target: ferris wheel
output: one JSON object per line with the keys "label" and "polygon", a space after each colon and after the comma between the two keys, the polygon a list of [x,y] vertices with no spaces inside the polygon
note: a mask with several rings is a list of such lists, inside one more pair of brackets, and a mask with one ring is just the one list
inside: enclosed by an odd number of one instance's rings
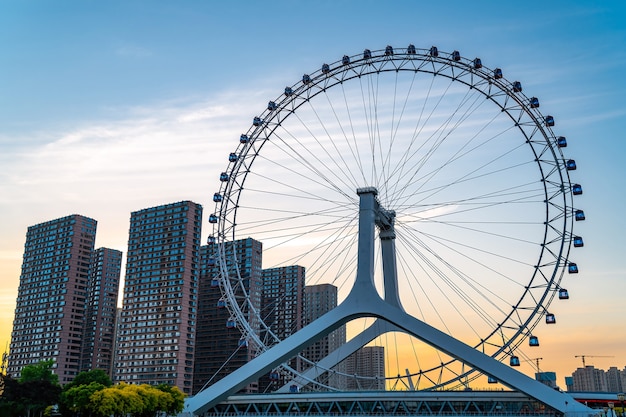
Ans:
{"label": "ferris wheel", "polygon": [[[573,197],[582,193],[582,187],[569,179],[577,164],[563,155],[568,140],[554,133],[555,118],[541,113],[539,99],[525,95],[521,82],[507,80],[500,68],[486,68],[479,58],[468,59],[455,52],[409,47],[367,50],[325,65],[307,74],[269,102],[240,137],[220,178],[220,190],[214,194],[215,211],[208,217],[214,228],[208,243],[219,245],[220,289],[231,316],[229,325],[238,327],[246,343],[259,355],[282,339],[260,309],[258,292],[249,288],[250,277],[228,245],[249,236],[263,243],[263,269],[299,265],[306,269],[306,285],[331,284],[338,288],[339,298],[346,296],[356,277],[359,210],[358,190],[372,186],[380,203],[395,215],[395,250],[399,299],[408,314],[496,359],[518,366],[521,347],[539,347],[539,339],[556,320],[557,301],[570,298],[561,284],[565,274],[578,272],[578,267],[570,258],[571,248],[583,246],[582,238],[572,232],[575,221],[586,219],[583,211],[574,208]],[[395,330],[377,337],[374,343],[385,347],[387,375],[410,377],[412,386],[430,389],[453,385],[480,376],[461,361]],[[373,261],[375,283],[382,293],[382,260],[378,254]],[[348,336],[371,324],[374,319],[363,318],[348,324]],[[298,372],[287,365],[281,372]]]}

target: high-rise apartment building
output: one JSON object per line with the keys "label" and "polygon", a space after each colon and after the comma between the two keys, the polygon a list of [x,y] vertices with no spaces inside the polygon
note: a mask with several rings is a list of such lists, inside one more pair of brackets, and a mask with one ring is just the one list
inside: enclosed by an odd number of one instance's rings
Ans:
{"label": "high-rise apartment building", "polygon": [[[206,386],[211,385],[252,359],[254,353],[237,326],[236,319],[230,315],[226,299],[222,294],[221,287],[223,278],[218,260],[218,251],[223,250],[227,274],[241,277],[241,284],[235,289],[236,295],[239,299],[247,296],[257,311],[261,306],[262,282],[262,243],[250,238],[222,244],[209,244],[201,248],[201,270],[199,286],[199,310],[194,375],[193,393],[197,393]],[[259,332],[259,322],[252,317],[246,317],[254,331]],[[259,386],[255,383],[245,387],[244,392],[257,392]]]}
{"label": "high-rise apartment building", "polygon": [[83,338],[80,370],[103,369],[112,379],[113,375],[113,359],[115,344],[115,332],[117,303],[121,272],[122,252],[117,250],[106,248],[99,248],[94,251],[91,262],[90,273],[87,289],[87,299],[83,329]]}
{"label": "high-rise apartment building", "polygon": [[[261,336],[263,340],[267,340],[269,344],[273,344],[275,339],[283,340],[295,333],[303,327],[304,315],[305,267],[293,265],[289,266],[266,269],[262,270],[263,282],[263,293],[261,307],[261,316],[269,331],[262,330]],[[259,388],[261,392],[275,391],[287,382],[281,374],[276,372],[271,372],[259,380]],[[289,367],[296,371],[300,371],[304,368],[300,359],[296,357],[288,362]],[[271,332],[271,335],[264,334]]]}
{"label": "high-rise apartment building", "polygon": [[607,392],[618,393],[623,393],[626,389],[626,385],[624,385],[624,371],[620,371],[617,367],[613,366],[606,371],[607,387]]}
{"label": "high-rise apartment building", "polygon": [[263,291],[261,312],[264,322],[278,338],[282,340],[292,335],[303,327],[304,315],[305,267],[293,265],[262,270],[263,282]]}
{"label": "high-rise apartment building", "polygon": [[[307,285],[305,288],[305,325],[310,323],[338,305],[338,298],[337,287],[331,284],[320,284],[318,285]],[[307,348],[303,353],[304,357],[313,362],[317,362],[327,356],[346,342],[346,328],[344,324],[319,341]],[[328,372],[317,379],[324,385],[341,390],[346,388],[345,367],[345,361],[336,365],[332,370],[336,372]],[[311,365],[304,362],[303,367],[307,369]]]}
{"label": "high-rise apartment building", "polygon": [[361,348],[351,355],[346,360],[346,371],[348,375],[356,375],[356,378],[348,378],[347,385],[347,389],[352,391],[357,390],[367,390],[369,391],[376,390],[380,391],[385,390],[385,371],[384,350],[384,346],[366,346]]}
{"label": "high-rise apartment building", "polygon": [[82,336],[85,314],[85,307],[88,300],[87,291],[91,258],[95,242],[97,222],[93,219],[75,214],[29,227],[27,231],[9,354],[7,372],[17,379],[24,366],[37,363],[43,360],[55,360],[54,371],[59,377],[59,383],[64,384],[70,382],[80,370]]}
{"label": "high-rise apartment building", "polygon": [[119,323],[115,380],[131,383],[163,384],[174,385],[190,395],[192,387],[198,301],[197,296],[200,267],[200,250],[202,206],[188,200],[141,210],[131,213],[122,311]]}
{"label": "high-rise apartment building", "polygon": [[593,365],[588,365],[583,368],[577,368],[572,375],[572,391],[607,392],[607,380],[605,372],[601,369],[596,369]]}

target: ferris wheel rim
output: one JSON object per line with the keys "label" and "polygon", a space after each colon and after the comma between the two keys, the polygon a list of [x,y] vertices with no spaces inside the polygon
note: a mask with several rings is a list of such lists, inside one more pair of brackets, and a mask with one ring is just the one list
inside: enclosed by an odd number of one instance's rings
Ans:
{"label": "ferris wheel rim", "polygon": [[[514,102],[515,112],[527,114],[535,124],[539,139],[526,137],[528,142],[545,138],[545,146],[531,147],[538,159],[547,153],[551,153],[555,164],[538,165],[541,172],[542,182],[560,182],[562,188],[570,188],[569,174],[560,163],[564,158],[561,150],[553,143],[556,137],[540,112],[528,106],[530,99],[520,91],[513,93],[513,83],[503,78],[494,79],[493,71],[481,65],[477,68],[476,61],[441,52],[434,56],[431,49],[398,49],[389,53],[389,47],[376,51],[370,51],[369,55],[355,55],[343,58],[308,75],[292,86],[287,88],[259,117],[255,118],[247,133],[243,135],[235,153],[238,159],[231,161],[219,193],[221,200],[216,202],[217,228],[217,244],[236,241],[237,210],[246,179],[272,130],[267,128],[271,123],[278,127],[301,106],[325,90],[375,72],[412,71],[448,77],[469,87],[486,86],[493,94],[482,93],[494,102],[495,94]],[[562,227],[560,248],[553,261],[555,265],[552,276],[548,277],[543,297],[536,302],[536,309],[517,334],[516,341],[506,344],[493,356],[506,357],[510,349],[519,346],[538,324],[547,309],[560,285],[569,258],[571,231],[573,222],[567,212],[572,208],[571,193],[564,191],[562,195]],[[246,337],[251,337],[259,346],[261,351],[267,348],[262,341],[254,336],[254,331],[245,328],[245,315],[237,303],[231,279],[223,279],[224,296],[228,298],[230,311],[238,320]],[[542,248],[546,245],[548,228],[553,226],[547,213]],[[513,314],[524,298],[528,287],[505,320],[498,324],[498,329]],[[513,120],[520,116],[509,113],[509,109],[501,106],[501,110]],[[455,68],[458,72],[440,73],[442,67]],[[224,277],[229,275],[223,264],[221,270]],[[408,63],[419,63],[418,68],[410,68]],[[554,172],[550,176],[543,171],[551,168]],[[539,264],[534,268],[535,274],[539,273]],[[467,79],[475,80],[477,84],[470,83]],[[377,63],[388,67],[375,67]],[[545,189],[546,201],[550,197]],[[264,131],[265,139],[259,139]],[[225,256],[222,247],[220,257]],[[545,256],[542,251],[539,261]],[[240,275],[234,279],[241,281]],[[342,74],[350,76],[343,79]]]}

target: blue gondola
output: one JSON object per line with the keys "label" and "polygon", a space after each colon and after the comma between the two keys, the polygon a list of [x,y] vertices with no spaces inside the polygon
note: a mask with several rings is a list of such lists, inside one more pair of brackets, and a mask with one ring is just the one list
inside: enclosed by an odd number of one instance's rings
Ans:
{"label": "blue gondola", "polygon": [[284,92],[285,96],[289,96],[293,95],[293,89],[290,87],[285,87],[285,88]]}
{"label": "blue gondola", "polygon": [[219,299],[217,303],[217,307],[220,309],[225,308],[226,306],[226,301],[223,299]]}
{"label": "blue gondola", "polygon": [[560,149],[561,148],[567,147],[567,141],[565,137],[563,136],[561,136],[557,138],[557,145]]}
{"label": "blue gondola", "polygon": [[234,319],[235,318],[229,318],[226,323],[226,327],[229,328],[234,328],[236,327],[236,323]]}
{"label": "blue gondola", "polygon": [[537,336],[530,336],[529,339],[529,346],[534,347],[540,346],[539,345],[539,340]]}
{"label": "blue gondola", "polygon": [[330,72],[330,68],[328,64],[324,63],[322,66],[321,71],[322,69],[322,73],[326,74]]}
{"label": "blue gondola", "polygon": [[571,159],[566,162],[566,169],[569,171],[578,169],[577,168],[575,160]]}
{"label": "blue gondola", "polygon": [[277,109],[277,104],[273,101],[269,101],[268,104],[267,109],[271,111],[273,111]]}
{"label": "blue gondola", "polygon": [[385,47],[385,55],[390,56],[394,54],[393,47],[389,45]]}
{"label": "blue gondola", "polygon": [[261,118],[259,117],[254,117],[253,120],[253,125],[259,127],[257,126],[261,126],[263,122]]}
{"label": "blue gondola", "polygon": [[230,153],[229,156],[229,162],[236,162],[238,159],[238,155],[235,153]]}
{"label": "blue gondola", "polygon": [[578,221],[584,221],[586,218],[583,210],[575,210],[575,220]]}
{"label": "blue gondola", "polygon": [[214,244],[215,244],[216,240],[215,236],[211,235],[209,236],[208,236],[207,240],[207,244],[211,245]]}
{"label": "blue gondola", "polygon": [[518,356],[511,356],[510,361],[510,366],[511,366],[515,367],[520,366],[520,360]]}
{"label": "blue gondola", "polygon": [[302,82],[305,84],[309,84],[311,82],[311,78],[308,74],[304,74],[302,77]]}
{"label": "blue gondola", "polygon": [[562,288],[560,289],[559,290],[559,299],[566,300],[564,299],[569,299],[569,294],[567,289]]}
{"label": "blue gondola", "polygon": [[454,51],[453,51],[451,56],[454,61],[460,61],[461,59],[460,52],[456,50]]}
{"label": "blue gondola", "polygon": [[429,51],[429,55],[433,57],[438,57],[438,48],[436,46],[432,46]]}
{"label": "blue gondola", "polygon": [[229,176],[226,172],[222,172],[219,178],[221,182],[225,182],[229,181]]}
{"label": "blue gondola", "polygon": [[545,125],[548,127],[553,127],[555,124],[554,117],[549,115],[545,117]]}
{"label": "blue gondola", "polygon": [[517,81],[516,80],[513,84],[512,88],[513,92],[520,93],[518,92],[522,92],[522,87],[521,82]]}
{"label": "blue gondola", "polygon": [[412,55],[416,54],[416,49],[414,45],[412,44],[410,44],[407,48],[407,54],[411,54]]}
{"label": "blue gondola", "polygon": [[[499,68],[495,68],[494,71],[494,77],[495,79],[499,79],[503,78],[503,73],[501,69]],[[521,88],[521,85],[520,86]]]}
{"label": "blue gondola", "polygon": [[529,104],[531,108],[537,108],[541,105],[539,105],[539,101],[537,97],[532,97],[530,100]]}
{"label": "blue gondola", "polygon": [[223,198],[221,194],[219,193],[214,193],[213,197],[213,201],[216,202],[221,202]]}
{"label": "blue gondola", "polygon": [[363,59],[370,59],[372,56],[371,51],[369,49],[365,49],[363,53]]}
{"label": "blue gondola", "polygon": [[473,66],[475,69],[479,69],[482,68],[482,62],[480,58],[475,58],[473,61]]}
{"label": "blue gondola", "polygon": [[215,214],[211,214],[209,217],[209,223],[215,224],[216,222],[217,224],[218,218]]}
{"label": "blue gondola", "polygon": [[279,378],[279,373],[275,371],[271,371],[269,375],[269,379],[273,381],[277,381]]}
{"label": "blue gondola", "polygon": [[219,280],[217,278],[213,278],[211,281],[211,287],[218,287],[219,285]]}
{"label": "blue gondola", "polygon": [[581,185],[579,184],[575,184],[573,185],[572,186],[572,193],[575,195],[579,195],[583,194],[583,190]]}
{"label": "blue gondola", "polygon": [[572,274],[576,274],[580,271],[579,270],[576,263],[570,262],[568,265],[568,273]]}
{"label": "blue gondola", "polygon": [[584,243],[582,237],[578,236],[575,236],[573,239],[574,247],[583,247],[584,245]]}
{"label": "blue gondola", "polygon": [[545,318],[545,322],[548,324],[554,324],[556,323],[556,319],[554,314],[550,313],[547,313]]}
{"label": "blue gondola", "polygon": [[208,259],[207,263],[209,267],[212,267],[216,265],[216,261],[215,258],[212,257]]}
{"label": "blue gondola", "polygon": [[238,346],[241,347],[246,347],[248,346],[248,342],[247,341],[245,338],[241,338],[238,342]]}
{"label": "blue gondola", "polygon": [[348,55],[344,55],[342,58],[342,63],[343,65],[347,65],[350,64],[350,57]]}
{"label": "blue gondola", "polygon": [[290,384],[289,391],[291,393],[297,393],[299,392],[299,388],[298,385],[292,384],[291,386]]}

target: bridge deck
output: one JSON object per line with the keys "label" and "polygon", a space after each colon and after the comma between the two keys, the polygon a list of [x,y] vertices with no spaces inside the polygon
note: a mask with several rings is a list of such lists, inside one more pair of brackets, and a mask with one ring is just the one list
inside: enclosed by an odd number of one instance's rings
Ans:
{"label": "bridge deck", "polygon": [[453,416],[471,416],[475,417],[486,416],[562,416],[563,414],[546,406],[522,393],[509,391],[454,391],[412,392],[406,391],[390,392],[362,392],[328,393],[310,392],[275,394],[253,394],[232,396],[208,410],[202,417],[248,416],[253,417],[280,416],[436,416],[442,415]]}

